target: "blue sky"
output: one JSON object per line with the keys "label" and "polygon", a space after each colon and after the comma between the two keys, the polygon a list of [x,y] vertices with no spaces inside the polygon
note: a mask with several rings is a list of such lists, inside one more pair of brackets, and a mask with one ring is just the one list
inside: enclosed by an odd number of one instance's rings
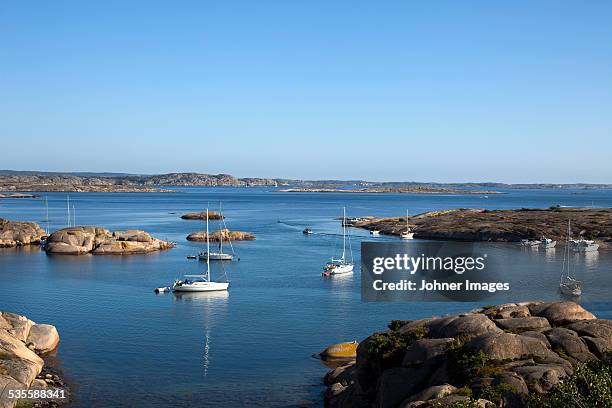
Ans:
{"label": "blue sky", "polygon": [[511,2],[467,1],[330,2],[329,1],[116,1],[7,1],[0,3],[0,169],[156,173],[176,171],[221,172],[242,176],[387,180],[546,182],[612,182],[612,1],[515,1]]}

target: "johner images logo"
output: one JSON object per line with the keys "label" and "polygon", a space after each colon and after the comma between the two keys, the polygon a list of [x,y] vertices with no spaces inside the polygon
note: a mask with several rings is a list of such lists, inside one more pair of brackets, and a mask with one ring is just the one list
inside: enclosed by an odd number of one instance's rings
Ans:
{"label": "johner images logo", "polygon": [[510,282],[502,277],[500,265],[486,252],[487,248],[482,246],[476,247],[470,243],[425,242],[421,243],[386,243],[364,242],[362,246],[362,299],[367,301],[380,300],[451,300],[476,301],[509,293],[512,286]]}

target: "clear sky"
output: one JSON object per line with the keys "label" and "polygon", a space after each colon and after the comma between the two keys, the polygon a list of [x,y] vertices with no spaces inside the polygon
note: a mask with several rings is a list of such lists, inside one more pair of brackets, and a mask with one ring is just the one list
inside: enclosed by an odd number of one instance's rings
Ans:
{"label": "clear sky", "polygon": [[23,1],[0,1],[0,169],[64,171],[106,171],[140,173],[191,171],[265,177],[440,181],[575,182],[612,182],[612,1],[292,1]]}

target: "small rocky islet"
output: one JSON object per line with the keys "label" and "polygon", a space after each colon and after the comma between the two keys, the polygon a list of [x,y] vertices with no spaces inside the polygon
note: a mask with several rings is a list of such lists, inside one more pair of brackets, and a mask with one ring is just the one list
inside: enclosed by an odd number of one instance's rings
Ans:
{"label": "small rocky islet", "polygon": [[63,254],[78,255],[90,253],[96,255],[108,255],[141,254],[172,248],[177,244],[155,238],[145,231],[139,230],[116,231],[112,232],[104,228],[93,226],[78,226],[62,229],[54,232],[47,239],[44,248],[48,254]]}
{"label": "small rocky islet", "polygon": [[[207,217],[207,211],[203,211],[201,212],[194,212],[188,213],[181,215],[180,219],[191,220],[199,220],[206,221]],[[208,211],[208,220],[221,220],[225,218],[223,214],[215,211]]]}
{"label": "small rocky islet", "polygon": [[[561,208],[553,207],[548,209],[529,209],[499,210],[475,209],[457,209],[428,212],[409,217],[408,221],[417,239],[426,239],[476,242],[480,241],[517,242],[523,239],[539,239],[542,235],[560,242],[567,240],[568,220],[571,220],[573,237],[583,236],[588,239],[593,239],[603,248],[610,247],[612,243],[612,208]],[[383,234],[392,235],[399,235],[406,230],[406,216],[385,218],[365,217],[350,224],[356,227],[379,231]]]}
{"label": "small rocky islet", "polygon": [[[44,360],[45,355],[54,351],[58,346],[60,339],[57,329],[53,326],[48,324],[39,324],[23,316],[8,312],[0,312],[0,408],[14,408],[19,400],[9,398],[8,390],[38,389],[57,388],[64,389],[66,397],[69,397],[65,383],[57,374],[51,374]],[[51,401],[47,401],[47,406],[50,406]],[[53,401],[54,406],[59,401]],[[62,402],[68,402],[68,398]]]}
{"label": "small rocky islet", "polygon": [[[256,239],[254,235],[246,232],[236,231],[231,231],[228,229],[221,229],[208,234],[210,242],[229,241],[251,241]],[[198,231],[190,234],[185,238],[190,241],[205,242],[207,239],[207,231]]]}
{"label": "small rocky islet", "polygon": [[574,302],[523,302],[484,307],[465,314],[416,320],[392,321],[387,332],[374,333],[359,344],[355,361],[332,370],[325,377],[325,406],[331,408],[360,408],[501,407],[610,406],[595,403],[602,400],[609,404],[612,385],[612,320],[598,319],[590,312]]}
{"label": "small rocky islet", "polygon": [[36,245],[40,244],[41,239],[46,235],[45,230],[41,228],[38,224],[32,222],[16,221],[12,221],[0,218],[0,248],[14,247],[33,244]]}

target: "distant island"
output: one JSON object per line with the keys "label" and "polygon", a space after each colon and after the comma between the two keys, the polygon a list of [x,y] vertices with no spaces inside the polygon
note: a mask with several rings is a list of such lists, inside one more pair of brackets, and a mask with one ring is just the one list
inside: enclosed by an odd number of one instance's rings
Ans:
{"label": "distant island", "polygon": [[66,172],[68,173],[54,172],[0,170],[0,193],[35,192],[167,192],[174,191],[170,187],[198,186],[203,187],[263,187],[280,188],[279,192],[330,192],[405,193],[479,194],[483,195],[504,193],[499,190],[528,189],[575,189],[579,190],[612,188],[612,184],[591,184],[585,183],[563,184],[510,184],[490,182],[476,183],[444,183],[408,181],[402,182],[375,182],[360,180],[306,180],[279,178],[260,178],[254,177],[238,178],[228,174],[207,174],[191,172],[182,172],[154,175],[144,175],[120,173]]}
{"label": "distant island", "polygon": [[355,189],[325,188],[292,188],[277,190],[280,192],[294,192],[305,193],[309,192],[328,193],[402,193],[425,194],[477,194],[481,195],[496,194],[505,194],[502,192],[487,190],[476,190],[453,188],[448,188],[425,186],[419,186],[393,187],[372,187]]}

